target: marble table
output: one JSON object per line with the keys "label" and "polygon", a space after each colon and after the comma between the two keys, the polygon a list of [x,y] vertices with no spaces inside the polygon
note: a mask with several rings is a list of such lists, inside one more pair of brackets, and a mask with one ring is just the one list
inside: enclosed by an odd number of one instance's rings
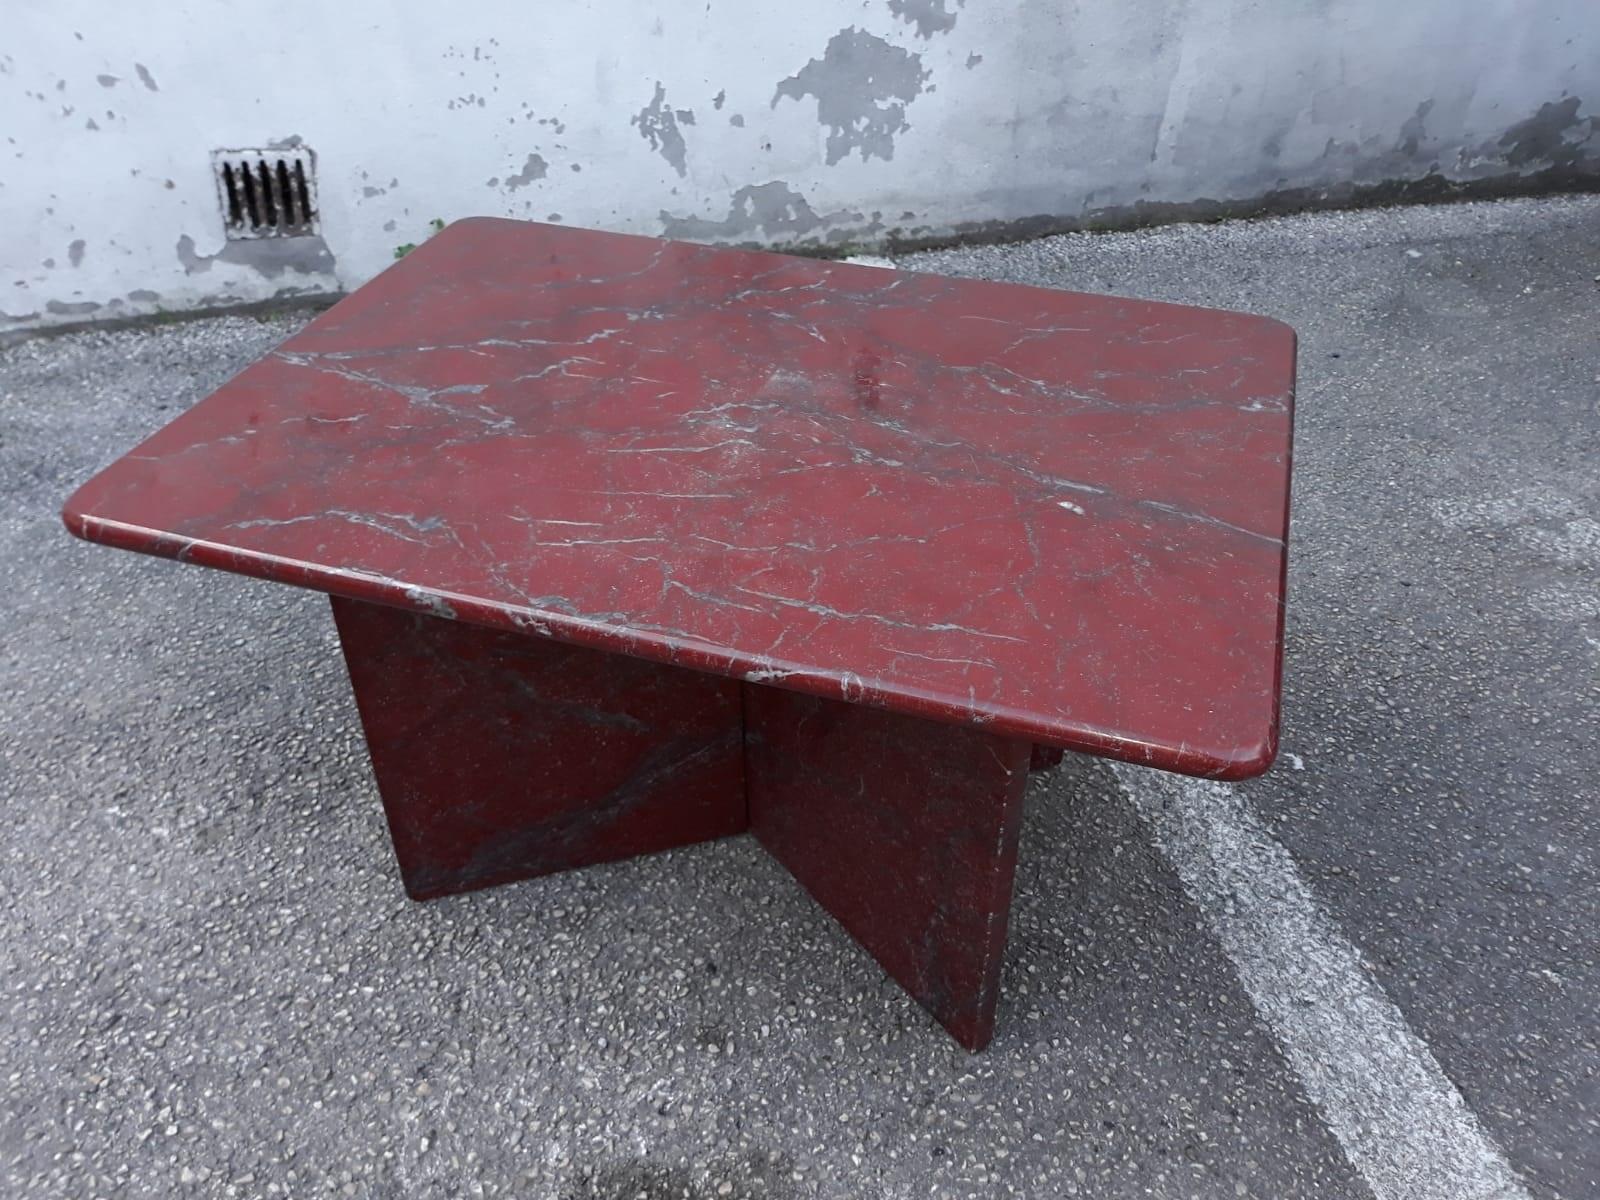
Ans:
{"label": "marble table", "polygon": [[1065,749],[1226,780],[1263,772],[1275,756],[1281,664],[1295,344],[1290,328],[1259,316],[950,278],[497,219],[454,223],[95,477],[65,504],[66,527],[92,541],[328,592],[406,890],[419,900],[749,831],[964,1047],[979,1049],[992,1034],[1026,774]]}

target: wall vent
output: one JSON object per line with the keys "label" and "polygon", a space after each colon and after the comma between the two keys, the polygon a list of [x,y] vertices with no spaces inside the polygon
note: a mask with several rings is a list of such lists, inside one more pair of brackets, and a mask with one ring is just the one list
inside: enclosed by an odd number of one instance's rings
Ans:
{"label": "wall vent", "polygon": [[212,161],[227,239],[310,236],[318,232],[313,153],[305,146],[289,150],[233,150],[213,152]]}

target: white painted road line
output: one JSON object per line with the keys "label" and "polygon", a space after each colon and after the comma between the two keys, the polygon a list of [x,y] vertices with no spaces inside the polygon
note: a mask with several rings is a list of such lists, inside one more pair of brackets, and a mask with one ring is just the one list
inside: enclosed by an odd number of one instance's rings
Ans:
{"label": "white painted road line", "polygon": [[1350,1161],[1379,1200],[1528,1200],[1528,1192],[1431,1053],[1376,982],[1357,951],[1321,909],[1291,858],[1232,787],[1227,785],[1115,764],[1114,773],[1235,967],[1250,998]]}

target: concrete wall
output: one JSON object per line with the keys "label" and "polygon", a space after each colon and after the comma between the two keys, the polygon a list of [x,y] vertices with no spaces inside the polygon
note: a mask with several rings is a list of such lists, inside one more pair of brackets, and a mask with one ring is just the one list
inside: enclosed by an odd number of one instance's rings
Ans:
{"label": "concrete wall", "polygon": [[[392,261],[397,246],[423,240],[435,218],[498,214],[705,240],[851,245],[1247,207],[1275,194],[1289,204],[1336,200],[1360,187],[1437,177],[1502,185],[1600,176],[1600,2],[1584,0],[818,0],[805,4],[660,0],[650,7],[557,0],[443,5],[412,0],[289,1],[264,7],[198,0],[157,4],[12,0],[0,49],[0,329],[353,288]],[[224,241],[210,151],[300,143],[316,151],[322,236],[265,247]]]}

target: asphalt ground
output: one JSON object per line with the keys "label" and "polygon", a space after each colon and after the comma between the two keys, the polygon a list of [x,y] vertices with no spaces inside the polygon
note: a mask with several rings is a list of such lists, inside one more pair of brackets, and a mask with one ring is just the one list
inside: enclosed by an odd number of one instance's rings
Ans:
{"label": "asphalt ground", "polygon": [[0,1195],[26,1197],[312,1196],[755,1197],[1590,1197],[1600,1188],[1600,197],[1568,197],[1065,237],[907,256],[900,267],[1262,311],[1302,335],[1282,757],[1269,775],[1238,787],[1198,786],[1080,758],[1031,784],[996,1041],[980,1056],[963,1054],[754,844],[742,838],[416,906],[402,894],[323,597],[74,542],[56,515],[72,487],[304,323],[305,314],[222,318],[42,338],[0,349],[0,821]]}

